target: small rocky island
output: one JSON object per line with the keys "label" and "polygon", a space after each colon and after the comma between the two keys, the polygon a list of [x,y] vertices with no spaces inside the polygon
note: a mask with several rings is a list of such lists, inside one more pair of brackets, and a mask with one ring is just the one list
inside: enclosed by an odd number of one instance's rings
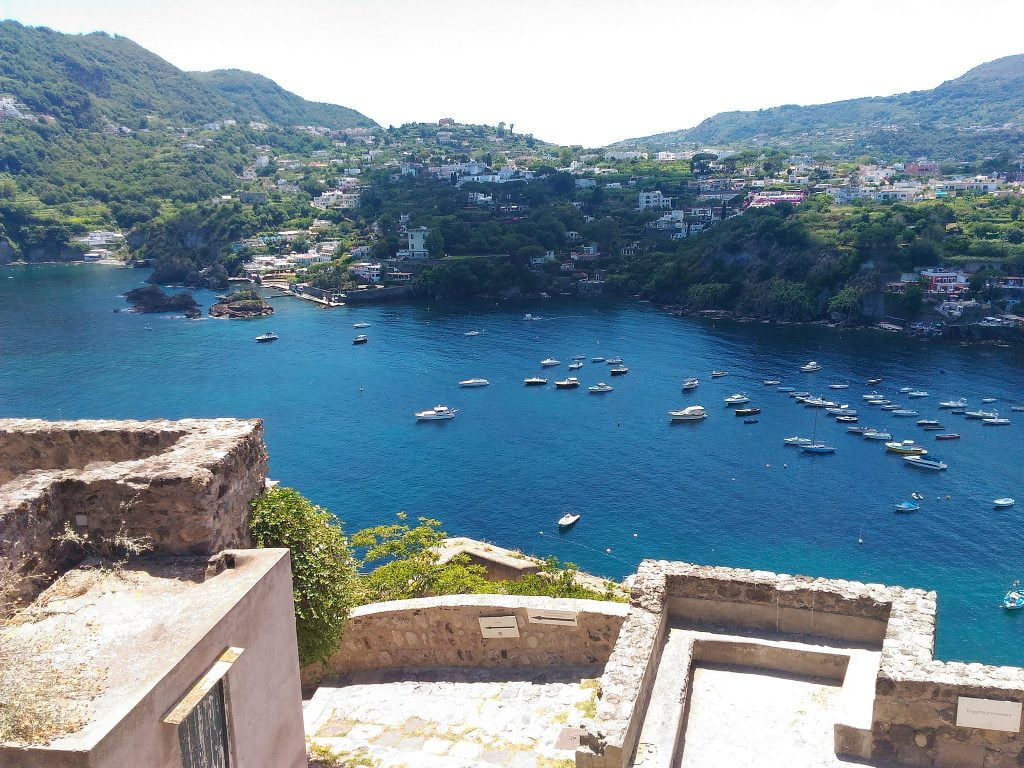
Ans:
{"label": "small rocky island", "polygon": [[132,311],[144,313],[150,313],[171,312],[175,311],[182,312],[188,317],[193,318],[200,316],[199,305],[194,298],[191,292],[184,291],[171,295],[156,285],[149,285],[131,290],[124,294],[125,299],[132,305]]}
{"label": "small rocky island", "polygon": [[210,308],[209,313],[212,317],[231,318],[247,318],[262,317],[272,315],[274,311],[272,306],[265,300],[258,290],[252,289],[242,289],[229,294]]}

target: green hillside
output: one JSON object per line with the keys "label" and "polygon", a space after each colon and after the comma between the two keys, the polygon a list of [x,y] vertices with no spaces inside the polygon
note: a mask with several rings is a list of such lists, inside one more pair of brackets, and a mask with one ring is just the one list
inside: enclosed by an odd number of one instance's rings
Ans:
{"label": "green hillside", "polygon": [[1018,152],[1024,147],[1024,55],[1014,55],[983,64],[933,89],[876,98],[865,98],[808,106],[788,105],[756,111],[719,113],[694,127],[623,142],[668,148],[690,144],[736,146],[777,146],[802,151],[824,151],[852,157],[866,152],[888,156],[916,157],[925,155],[938,159],[971,160],[1005,151]]}

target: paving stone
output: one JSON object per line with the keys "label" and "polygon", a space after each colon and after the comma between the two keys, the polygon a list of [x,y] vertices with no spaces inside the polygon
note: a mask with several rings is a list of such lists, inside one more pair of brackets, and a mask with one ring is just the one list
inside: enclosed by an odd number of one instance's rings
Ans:
{"label": "paving stone", "polygon": [[486,750],[479,755],[479,760],[492,765],[507,766],[512,762],[513,754],[507,751],[501,750]]}
{"label": "paving stone", "polygon": [[436,755],[442,755],[448,752],[453,745],[453,742],[435,737],[431,737],[423,744],[422,749],[424,753]]}

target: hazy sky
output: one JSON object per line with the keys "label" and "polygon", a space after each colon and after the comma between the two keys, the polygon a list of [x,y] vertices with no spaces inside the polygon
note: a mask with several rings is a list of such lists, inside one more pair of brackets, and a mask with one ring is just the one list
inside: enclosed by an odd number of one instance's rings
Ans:
{"label": "hazy sky", "polygon": [[451,116],[462,122],[515,123],[516,130],[561,143],[601,145],[625,138],[688,127],[717,112],[794,103],[803,104],[929,88],[984,61],[1024,51],[1024,2],[1017,0],[367,0],[0,0],[0,15],[66,32],[106,31],[127,36],[183,69],[243,68],[263,74],[304,97],[347,105],[386,125]]}

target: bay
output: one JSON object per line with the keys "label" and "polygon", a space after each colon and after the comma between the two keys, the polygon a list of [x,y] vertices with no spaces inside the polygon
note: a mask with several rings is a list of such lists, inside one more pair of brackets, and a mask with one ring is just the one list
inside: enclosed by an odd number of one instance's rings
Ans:
{"label": "bay", "polygon": [[[0,417],[115,418],[258,417],[264,419],[272,476],[333,511],[350,530],[386,521],[397,511],[440,519],[448,531],[541,555],[552,554],[612,579],[630,574],[642,558],[671,559],[922,587],[939,591],[938,657],[1020,665],[1024,616],[1002,611],[999,601],[1012,580],[1024,575],[1020,510],[1024,508],[1024,416],[1008,409],[1024,400],[1024,350],[918,342],[881,332],[703,321],[672,317],[648,304],[615,302],[404,304],[326,310],[288,297],[272,298],[277,314],[259,321],[198,320],[121,312],[123,291],[141,284],[146,272],[93,265],[34,265],[0,268]],[[948,472],[926,474],[819,414],[760,383],[766,375],[856,407],[864,424],[892,429],[896,438],[914,438],[950,464]],[[563,363],[546,374],[560,379],[574,354],[586,355],[579,391],[523,387],[522,378],[542,372],[538,361],[552,355]],[[1012,425],[992,428],[937,409],[938,401],[963,396],[973,405],[990,396]],[[834,456],[807,456],[782,444],[782,437],[815,431],[838,448]],[[921,412],[919,417],[902,420],[863,403],[861,395],[874,388]],[[721,400],[736,391],[747,392],[762,411],[757,424],[744,425]],[[703,423],[669,425],[666,411],[701,403],[710,413]],[[417,424],[412,413],[440,403],[460,409],[456,420]],[[939,444],[913,421],[933,416],[964,438]],[[893,504],[917,490],[926,497],[916,515],[894,515]],[[623,356],[630,373],[615,378],[591,356]],[[554,523],[567,510],[583,514],[573,531],[559,535]],[[461,390],[456,382],[476,375],[491,380],[485,389]],[[924,388],[931,396],[909,401],[896,390],[904,385]],[[1021,500],[1014,509],[993,511],[991,500],[1004,495]],[[615,386],[612,393],[591,396],[584,388],[601,380]],[[702,379],[697,392],[681,394],[680,382],[691,375]],[[252,338],[269,329],[282,337],[272,344],[255,344]],[[812,358],[824,366],[817,374],[800,373],[799,366]],[[200,290],[196,298],[208,308],[214,293]],[[357,332],[370,336],[366,346],[351,345]],[[849,390],[828,390],[828,383],[851,383]],[[540,322],[523,322],[525,312],[543,316]],[[863,384],[875,375],[884,381],[875,388]],[[712,381],[712,368],[730,372]]]}

